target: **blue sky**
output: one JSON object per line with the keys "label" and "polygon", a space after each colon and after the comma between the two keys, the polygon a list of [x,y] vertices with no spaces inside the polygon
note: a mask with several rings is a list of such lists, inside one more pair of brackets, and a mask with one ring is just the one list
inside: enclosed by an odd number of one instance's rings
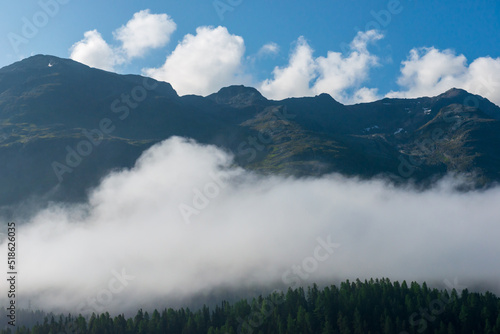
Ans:
{"label": "blue sky", "polygon": [[[412,97],[422,95],[435,95],[451,86],[458,86],[487,97],[499,105],[500,51],[500,6],[497,1],[472,1],[384,0],[371,1],[353,0],[313,1],[215,0],[169,0],[141,2],[134,0],[106,1],[82,0],[32,0],[20,2],[3,2],[0,17],[0,67],[31,55],[43,53],[77,60],[92,66],[123,73],[147,74],[161,80],[169,81],[180,94],[194,93],[206,95],[226,85],[238,83],[255,86],[268,97],[277,99],[292,96],[315,95],[325,91],[344,103],[368,101],[386,96]],[[141,37],[133,34],[134,25],[124,32],[121,40],[116,38],[117,30],[132,20],[137,13],[135,29],[142,29],[141,20],[150,22],[148,36],[156,35],[157,39],[148,45],[123,47],[123,41],[128,38],[129,43],[140,43]],[[26,35],[26,22],[40,26]],[[179,46],[179,42],[185,44],[170,61],[166,61]],[[358,49],[348,46],[356,39],[363,44]],[[95,30],[91,38],[85,40],[84,33]],[[80,42],[78,52],[70,48]],[[103,56],[102,42],[108,52]],[[203,41],[213,43],[213,47],[205,45]],[[196,68],[187,73],[185,67]],[[193,39],[185,40],[188,33]]]}

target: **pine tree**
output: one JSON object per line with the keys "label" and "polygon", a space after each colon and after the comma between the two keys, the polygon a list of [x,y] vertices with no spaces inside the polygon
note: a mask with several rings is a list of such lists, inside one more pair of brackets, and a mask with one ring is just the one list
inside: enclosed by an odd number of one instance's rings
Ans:
{"label": "pine tree", "polygon": [[287,333],[290,334],[295,334],[297,333],[296,328],[296,323],[294,319],[292,318],[291,314],[289,314],[287,320]]}
{"label": "pine tree", "polygon": [[447,333],[448,334],[457,334],[455,330],[455,328],[451,322],[448,324]]}
{"label": "pine tree", "polygon": [[333,328],[328,320],[327,320],[324,325],[321,333],[324,334],[333,334],[335,333]]}
{"label": "pine tree", "polygon": [[340,334],[351,334],[351,332],[348,319],[344,316],[343,316],[341,312],[339,312],[337,320],[337,324],[340,332]]}
{"label": "pine tree", "polygon": [[353,320],[353,324],[354,334],[364,334],[362,319],[359,311],[358,308],[356,308],[354,314]]}
{"label": "pine tree", "polygon": [[[497,317],[496,322],[494,329],[495,333],[500,333],[500,312]],[[497,311],[498,313],[498,310]]]}
{"label": "pine tree", "polygon": [[386,334],[390,334],[394,333],[395,329],[394,330],[394,325],[390,317],[388,316],[386,316],[384,324],[383,333]]}

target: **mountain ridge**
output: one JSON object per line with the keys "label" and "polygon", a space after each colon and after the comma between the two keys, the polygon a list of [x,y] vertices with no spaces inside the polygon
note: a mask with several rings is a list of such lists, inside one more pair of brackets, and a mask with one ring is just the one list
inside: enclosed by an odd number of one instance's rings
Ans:
{"label": "mountain ridge", "polygon": [[[94,186],[109,170],[131,167],[140,154],[152,145],[174,135],[192,138],[202,143],[217,145],[233,153],[237,164],[264,174],[276,173],[299,176],[317,176],[334,172],[362,178],[385,176],[397,183],[415,182],[425,184],[448,173],[458,173],[469,176],[479,188],[499,182],[500,108],[483,97],[453,88],[437,96],[411,99],[384,99],[368,103],[344,105],[326,93],[310,97],[267,100],[256,88],[239,85],[225,87],[207,96],[187,95],[179,96],[170,84],[138,75],[123,75],[92,68],[74,61],[51,56],[37,55],[0,69],[0,158],[3,162],[0,167],[0,205],[14,204],[30,197],[50,194],[49,199],[76,201],[84,199],[88,188]],[[76,167],[69,166],[65,160],[81,141],[93,142],[90,134],[103,134],[98,145],[92,146],[92,152]],[[66,172],[58,176],[53,164],[67,167]]]}

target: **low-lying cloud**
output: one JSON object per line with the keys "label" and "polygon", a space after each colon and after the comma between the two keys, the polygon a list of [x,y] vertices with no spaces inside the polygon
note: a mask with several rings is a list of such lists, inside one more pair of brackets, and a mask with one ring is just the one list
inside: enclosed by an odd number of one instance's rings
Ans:
{"label": "low-lying cloud", "polygon": [[[77,205],[54,204],[26,221],[18,221],[19,290],[21,307],[29,299],[33,308],[79,312],[85,310],[120,312],[150,306],[153,300],[163,299],[166,307],[170,300],[188,298],[224,287],[237,289],[258,286],[294,285],[315,282],[338,283],[340,279],[387,277],[393,280],[449,281],[490,283],[499,292],[500,269],[498,265],[499,244],[500,188],[466,193],[453,190],[453,181],[442,181],[433,189],[419,192],[410,188],[396,188],[380,180],[360,181],[335,175],[300,179],[276,176],[259,176],[234,166],[231,156],[218,148],[175,137],[154,146],[143,154],[132,169],[112,173],[91,193],[88,203]],[[3,253],[7,247],[4,239],[0,247]]]}

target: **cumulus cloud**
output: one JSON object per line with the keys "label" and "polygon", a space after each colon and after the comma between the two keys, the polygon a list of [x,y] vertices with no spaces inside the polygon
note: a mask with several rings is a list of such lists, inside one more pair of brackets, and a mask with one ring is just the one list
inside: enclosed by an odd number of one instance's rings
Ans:
{"label": "cumulus cloud", "polygon": [[74,44],[70,49],[70,58],[74,60],[85,64],[89,66],[105,70],[112,71],[114,70],[115,65],[123,63],[124,59],[120,55],[119,51],[108,45],[97,30],[94,30],[85,32],[84,39]]}
{"label": "cumulus cloud", "polygon": [[244,41],[242,37],[230,34],[226,27],[198,27],[195,35],[187,34],[168,57],[161,68],[149,68],[143,70],[144,74],[156,79],[170,82],[180,95],[191,94],[207,95],[214,92],[225,86],[238,83],[242,68],[242,58],[245,51]]}
{"label": "cumulus cloud", "polygon": [[393,91],[387,94],[388,97],[408,97],[431,96],[440,94],[453,87],[462,88],[472,93],[482,95],[498,105],[500,105],[500,73],[500,58],[482,57],[475,59],[469,66],[465,55],[458,55],[452,50],[447,49],[442,51],[430,46],[429,48],[416,48],[411,50],[407,60],[402,62],[401,75],[398,80],[398,84],[402,87],[402,91]]}
{"label": "cumulus cloud", "polygon": [[266,79],[260,86],[260,90],[266,97],[274,99],[283,99],[289,97],[293,97],[311,95],[310,82],[315,76],[316,65],[313,56],[313,51],[303,36],[298,39],[295,49],[291,55],[288,66],[282,68],[276,67],[273,72],[274,79]]}
{"label": "cumulus cloud", "polygon": [[[256,285],[272,286],[277,284],[292,286],[314,282],[338,283],[339,279],[387,277],[393,280],[453,281],[456,276],[461,284],[477,281],[490,281],[498,293],[500,272],[495,255],[500,252],[500,245],[497,240],[500,193],[499,187],[481,192],[455,192],[448,181],[424,192],[389,186],[382,181],[360,181],[334,176],[306,179],[258,176],[233,166],[231,156],[215,147],[202,145],[180,138],[171,138],[147,150],[132,169],[111,173],[91,194],[88,203],[76,206],[54,205],[40,212],[26,222],[18,221],[19,262],[22,267],[22,281],[19,305],[26,305],[29,298],[33,306],[57,310],[91,312],[136,310],[140,307],[148,308],[154,300],[162,299],[162,308],[172,300],[192,297],[222,287],[243,288]],[[3,240],[0,249],[4,253],[7,246]]]}
{"label": "cumulus cloud", "polygon": [[147,51],[165,46],[169,42],[171,34],[176,30],[176,24],[167,14],[151,14],[149,10],[144,10],[134,14],[133,18],[125,25],[113,32],[114,38],[122,43],[120,46],[111,47],[103,38],[100,33],[96,30],[89,31],[84,34],[84,39],[74,44],[70,49],[70,58],[90,66],[105,70],[114,71],[116,66],[135,58],[144,56]]}
{"label": "cumulus cloud", "polygon": [[[328,52],[327,58],[319,57],[316,61],[318,65],[319,77],[316,81],[313,87],[313,91],[317,94],[322,93],[327,93],[344,101],[348,100],[345,90],[349,88],[358,86],[367,79],[370,68],[378,65],[378,57],[371,54],[367,49],[368,44],[375,41],[380,40],[384,36],[374,30],[371,30],[364,33],[360,31],[351,43],[351,53],[346,57],[337,52]],[[368,97],[365,93],[357,96],[360,97]],[[362,92],[369,91],[365,88]],[[373,94],[374,90],[368,90]]]}
{"label": "cumulus cloud", "polygon": [[374,90],[364,89],[352,97],[346,92],[350,89],[360,89],[360,84],[367,79],[369,70],[373,67],[378,65],[378,58],[367,50],[367,45],[384,37],[374,30],[365,32],[359,32],[350,45],[350,51],[348,55],[343,55],[342,53],[329,51],[326,57],[320,57],[314,58],[312,49],[304,38],[300,37],[295,48],[290,57],[288,67],[276,67],[273,72],[273,78],[262,81],[260,88],[265,96],[275,99],[283,99],[289,97],[294,97],[316,95],[322,93],[327,93],[342,102],[352,102],[353,99],[370,98],[374,97],[365,93],[370,92],[374,94]]}
{"label": "cumulus cloud", "polygon": [[166,14],[151,14],[149,10],[143,10],[134,14],[133,18],[125,25],[115,31],[114,34],[115,39],[122,42],[122,47],[125,53],[129,58],[140,57],[144,55],[148,50],[165,46],[169,42],[171,34],[176,30],[176,23]]}
{"label": "cumulus cloud", "polygon": [[353,104],[356,103],[361,103],[372,102],[380,99],[380,95],[378,93],[378,89],[376,88],[369,88],[363,87],[354,92],[354,93],[348,100],[348,102]]}
{"label": "cumulus cloud", "polygon": [[258,56],[262,57],[268,55],[274,55],[278,53],[280,49],[278,45],[279,44],[273,43],[275,42],[271,42],[264,45],[260,48],[258,52]]}

